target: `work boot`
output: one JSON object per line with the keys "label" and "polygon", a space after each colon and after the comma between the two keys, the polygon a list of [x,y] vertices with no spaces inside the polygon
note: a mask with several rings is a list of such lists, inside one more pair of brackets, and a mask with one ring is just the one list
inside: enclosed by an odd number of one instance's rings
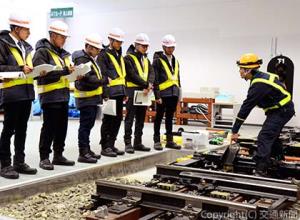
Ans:
{"label": "work boot", "polygon": [[271,177],[267,174],[268,173],[260,170],[255,170],[255,171],[254,175],[258,177],[262,177],[266,178]]}
{"label": "work boot", "polygon": [[141,144],[134,145],[134,149],[137,151],[141,151],[148,152],[152,149],[151,148],[144,146],[141,142]]}
{"label": "work boot", "polygon": [[256,163],[256,167],[254,175],[260,177],[269,177],[268,173],[267,172],[268,163],[264,162],[261,162],[259,159]]}
{"label": "work boot", "polygon": [[101,157],[101,155],[100,154],[96,154],[96,153],[89,149],[89,153],[93,158],[100,159]]}
{"label": "work boot", "polygon": [[0,176],[1,176],[8,179],[18,179],[19,177],[19,173],[15,171],[13,167],[11,166],[8,166],[1,168],[0,172]]}
{"label": "work boot", "polygon": [[52,162],[53,165],[58,165],[69,166],[73,166],[75,165],[75,161],[69,160],[62,155],[62,153],[54,153],[54,156]]}
{"label": "work boot", "polygon": [[115,139],[111,138],[110,138],[105,145],[106,147],[111,148],[111,150],[117,154],[118,155],[124,155],[125,153],[125,152],[120,150],[114,146],[115,144]]}
{"label": "work boot", "polygon": [[117,153],[112,150],[112,148],[108,147],[106,148],[102,148],[101,155],[109,157],[117,157]]}
{"label": "work boot", "polygon": [[151,149],[147,147],[142,144],[142,141],[140,137],[134,139],[134,143],[133,148],[137,151],[150,151]]}
{"label": "work boot", "polygon": [[133,147],[131,143],[131,139],[124,139],[125,147],[125,152],[130,154],[134,154],[134,152],[135,152]]}
{"label": "work boot", "polygon": [[85,163],[97,163],[97,159],[93,157],[92,156],[89,151],[89,149],[82,149],[84,150],[80,150],[80,153],[78,158],[78,162]]}
{"label": "work boot", "polygon": [[24,163],[14,163],[13,167],[16,172],[24,174],[35,175],[37,173],[37,169],[33,168],[31,168],[28,164]]}
{"label": "work boot", "polygon": [[117,155],[123,155],[126,153],[124,151],[120,150],[117,148],[113,146],[112,149]]}
{"label": "work boot", "polygon": [[154,135],[154,149],[159,151],[163,150],[163,148],[160,141],[160,136],[158,136]]}
{"label": "work boot", "polygon": [[173,140],[173,136],[169,135],[167,135],[167,142],[165,147],[167,148],[179,150],[181,149],[181,146],[177,145]]}
{"label": "work boot", "polygon": [[131,143],[127,144],[125,146],[125,152],[130,154],[134,154],[135,152],[133,147]]}
{"label": "work boot", "polygon": [[45,170],[54,170],[54,166],[53,165],[48,158],[47,159],[41,160],[39,164],[39,167]]}
{"label": "work boot", "polygon": [[155,142],[154,145],[154,149],[159,151],[163,150],[163,148],[160,142]]}

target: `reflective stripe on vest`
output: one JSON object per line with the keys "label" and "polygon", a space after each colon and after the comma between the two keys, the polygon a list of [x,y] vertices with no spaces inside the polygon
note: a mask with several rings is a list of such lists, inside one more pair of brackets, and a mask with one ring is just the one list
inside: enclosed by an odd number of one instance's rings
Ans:
{"label": "reflective stripe on vest", "polygon": [[175,86],[179,87],[178,77],[179,73],[179,64],[177,60],[175,62],[174,76],[171,72],[168,65],[164,60],[160,58],[160,60],[164,68],[168,79],[164,82],[160,84],[159,83],[159,88],[161,91],[166,89],[174,85],[177,85]]}
{"label": "reflective stripe on vest", "polygon": [[[79,98],[85,98],[92,97],[97,95],[101,95],[103,93],[103,89],[102,86],[100,86],[96,89],[91,91],[83,91],[76,89],[76,86],[74,92],[74,97]],[[92,62],[92,67],[96,73],[98,79],[101,79],[102,78],[99,70]]]}
{"label": "reflective stripe on vest", "polygon": [[[9,47],[9,51],[10,50],[18,65],[21,66],[27,65],[32,68],[33,66],[32,62],[32,58],[31,53],[28,54],[26,58],[25,63],[23,58],[17,49],[13,47]],[[24,78],[14,79],[8,82],[4,82],[0,84],[0,89],[10,88],[11,87],[19,85],[32,84],[33,84],[33,78],[29,77],[30,78]]]}
{"label": "reflective stripe on vest", "polygon": [[[147,58],[143,58],[144,64],[144,72],[143,70],[140,63],[135,55],[129,54],[133,59],[138,71],[139,76],[145,81],[147,81],[149,68],[149,62]],[[140,87],[132,82],[127,82],[127,87]]]}
{"label": "reflective stripe on vest", "polygon": [[119,77],[115,79],[111,80],[111,83],[110,81],[109,86],[125,85],[125,80],[126,72],[124,60],[122,56],[121,57],[121,67],[113,55],[109,53],[107,53],[115,68],[117,72]]}
{"label": "reflective stripe on vest", "polygon": [[279,108],[285,105],[291,101],[291,95],[282,85],[275,83],[275,79],[277,79],[279,78],[278,75],[277,75],[270,73],[265,73],[269,75],[269,79],[256,78],[252,80],[251,85],[252,85],[259,82],[267,84],[277,89],[284,95],[286,97],[281,100],[280,100],[278,104],[264,109],[265,112],[269,111],[267,110],[275,109]]}
{"label": "reflective stripe on vest", "polygon": [[[61,76],[59,80],[59,81],[52,83],[44,85],[38,85],[38,93],[40,94],[49,92],[54,90],[66,88],[69,88],[69,81],[66,77],[62,76]],[[55,64],[60,67],[63,68],[62,61],[64,64],[64,65],[69,67],[71,65],[69,57],[65,57],[63,61],[58,55],[53,52],[49,50],[48,51],[54,61]]]}

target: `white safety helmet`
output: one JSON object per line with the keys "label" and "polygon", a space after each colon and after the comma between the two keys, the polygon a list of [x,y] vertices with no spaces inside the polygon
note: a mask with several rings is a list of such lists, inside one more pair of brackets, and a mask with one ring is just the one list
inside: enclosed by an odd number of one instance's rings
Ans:
{"label": "white safety helmet", "polygon": [[125,38],[125,35],[124,31],[119,28],[114,28],[109,32],[108,37],[116,40],[119,41],[123,42]]}
{"label": "white safety helmet", "polygon": [[176,41],[174,36],[170,34],[166,35],[162,38],[162,45],[168,47],[175,47],[176,45]]}
{"label": "white safety helmet", "polygon": [[137,34],[134,42],[142,45],[148,45],[150,44],[150,40],[147,34],[143,33],[138,33],[140,34]]}
{"label": "white safety helmet", "polygon": [[17,12],[19,13],[11,13],[9,17],[9,25],[13,25],[26,28],[30,28],[30,24],[31,22],[28,16],[25,14],[21,12]]}
{"label": "white safety helmet", "polygon": [[103,49],[102,43],[103,43],[102,37],[98,34],[97,33],[93,33],[88,35],[85,37],[85,43],[90,45],[99,49]]}
{"label": "white safety helmet", "polygon": [[48,30],[49,32],[53,32],[64,36],[69,37],[68,29],[68,25],[64,22],[59,20],[58,20],[51,22],[51,24],[49,26]]}

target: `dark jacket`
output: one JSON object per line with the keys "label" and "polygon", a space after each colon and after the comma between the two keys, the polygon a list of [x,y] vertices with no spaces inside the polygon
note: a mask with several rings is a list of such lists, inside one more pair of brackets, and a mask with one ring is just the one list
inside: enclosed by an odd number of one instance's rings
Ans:
{"label": "dark jacket", "polygon": [[[155,73],[155,77],[154,90],[155,98],[158,99],[162,97],[170,97],[175,96],[179,97],[180,95],[180,90],[181,89],[176,86],[175,85],[166,89],[162,91],[159,90],[159,85],[169,79],[168,78],[164,68],[160,60],[160,58],[164,60],[168,65],[172,73],[173,74],[174,74],[167,58],[162,51],[158,51],[160,52],[155,52],[153,60],[153,68]],[[172,59],[172,66],[175,67],[175,58],[173,54]],[[179,70],[178,79],[179,83],[179,87],[181,87],[180,80],[180,72]]]}
{"label": "dark jacket", "polygon": [[[10,32],[6,30],[0,32],[0,72],[7,72],[22,71],[23,66],[19,66],[16,60],[10,51],[8,47],[15,47],[22,55],[22,53],[16,45],[14,41],[9,34]],[[34,92],[33,85],[26,84],[24,85],[19,85],[3,89],[0,89],[0,105],[9,102],[13,102],[25,100],[34,100]],[[26,42],[22,40],[22,43],[25,49],[26,57],[33,50],[31,46]]]}
{"label": "dark jacket", "polygon": [[[238,114],[232,130],[233,133],[237,133],[243,123],[247,118],[251,111],[255,106],[262,108],[268,108],[279,104],[279,103],[285,96],[281,91],[274,87],[268,84],[262,82],[258,82],[250,85],[248,92],[247,97],[244,101]],[[251,82],[255,79],[259,78],[264,79],[269,79],[269,75],[263,72],[256,70],[252,70],[253,77]],[[291,100],[290,102],[283,107],[294,108],[293,102]],[[275,83],[284,88],[284,84],[277,79]],[[275,109],[266,111],[266,115],[271,112],[279,110]]]}
{"label": "dark jacket", "polygon": [[[98,79],[97,74],[93,68],[91,66],[91,71],[85,74],[85,76],[80,80],[76,80],[75,83],[75,88],[81,91],[91,91],[96,89],[100,86],[105,86],[108,82],[106,77],[102,78],[103,79]],[[96,67],[99,66],[84,50],[78,50],[80,51],[75,51],[72,55],[72,59],[74,63],[74,65],[78,65],[90,62],[92,62]],[[78,109],[79,109],[86,106],[92,106],[97,105],[102,103],[102,95],[96,95],[96,96],[85,98],[76,98],[76,105]],[[100,68],[99,71],[101,73]]]}
{"label": "dark jacket", "polygon": [[[119,64],[121,66],[121,62],[122,50],[118,51],[116,51],[107,47],[101,51],[99,56],[98,57],[99,64],[103,75],[106,77],[108,77],[113,80],[114,79],[118,78],[119,76],[112,62],[107,54],[107,52],[113,55]],[[109,97],[126,96],[125,86],[121,85],[119,85],[115,86],[107,87],[107,90],[104,91],[105,96]]]}
{"label": "dark jacket", "polygon": [[136,56],[140,63],[143,69],[143,67],[141,61],[141,60],[143,56],[142,54],[136,51],[133,45],[132,45],[127,49],[127,54],[124,58],[126,69],[126,80],[127,82],[131,82],[139,86],[140,87],[126,87],[126,91],[127,95],[131,98],[133,98],[135,89],[136,90],[140,90],[147,89],[149,85],[149,83],[153,84],[155,79],[155,74],[152,66],[146,54],[145,56],[149,63],[148,77],[146,82],[143,78],[141,78],[138,72],[138,70],[135,63],[133,59],[129,54]]}
{"label": "dark jacket", "polygon": [[[49,50],[55,53],[62,59],[69,56],[71,54],[63,49],[57,48],[53,45],[46,39],[45,38],[40,40],[36,43],[36,53],[34,54],[33,61],[33,65],[36,66],[43,64],[47,64],[56,65],[49,52],[47,51]],[[59,89],[55,90],[45,93],[39,94],[40,101],[42,105],[46,103],[50,103],[67,102],[69,101],[69,89],[67,88],[62,88],[64,89]],[[63,69],[63,70],[49,72],[46,76],[40,77],[37,78],[38,85],[45,85],[53,83],[59,81],[61,76],[68,75],[69,73],[68,69],[69,68],[65,67]],[[62,65],[64,66],[64,63]]]}

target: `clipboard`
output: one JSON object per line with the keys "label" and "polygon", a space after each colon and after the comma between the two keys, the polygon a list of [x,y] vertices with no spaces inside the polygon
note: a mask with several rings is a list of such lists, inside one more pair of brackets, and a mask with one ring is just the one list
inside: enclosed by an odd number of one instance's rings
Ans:
{"label": "clipboard", "polygon": [[102,113],[108,115],[115,116],[117,115],[116,108],[116,100],[112,99],[108,99],[108,100],[103,102]]}
{"label": "clipboard", "polygon": [[134,93],[134,100],[133,104],[136,106],[151,106],[152,102],[152,92],[147,94],[148,95],[144,95],[143,91],[141,91],[135,90]]}

